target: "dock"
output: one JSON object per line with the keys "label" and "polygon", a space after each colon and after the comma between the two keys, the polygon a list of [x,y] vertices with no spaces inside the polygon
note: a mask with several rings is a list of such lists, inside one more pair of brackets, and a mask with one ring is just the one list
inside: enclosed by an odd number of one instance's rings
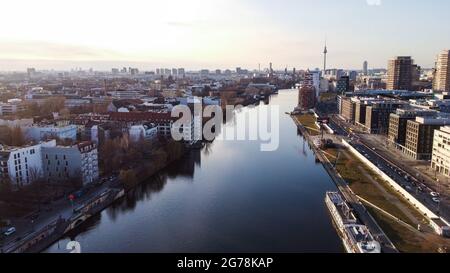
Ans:
{"label": "dock", "polygon": [[352,208],[360,221],[366,225],[376,240],[380,242],[381,248],[383,253],[397,253],[399,252],[395,246],[378,224],[359,199],[353,192],[346,181],[342,177],[336,170],[334,166],[317,146],[314,142],[306,129],[302,124],[300,124],[296,118],[292,116],[292,118],[297,126],[298,129],[311,148],[316,157],[317,161],[321,163],[333,181],[344,199]]}

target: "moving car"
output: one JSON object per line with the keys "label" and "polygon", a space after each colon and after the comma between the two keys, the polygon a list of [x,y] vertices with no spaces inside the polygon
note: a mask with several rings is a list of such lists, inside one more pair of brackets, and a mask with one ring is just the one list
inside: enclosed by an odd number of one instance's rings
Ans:
{"label": "moving car", "polygon": [[435,197],[431,199],[434,201],[432,202],[439,203],[440,203],[440,199],[436,197]]}
{"label": "moving car", "polygon": [[435,192],[431,192],[430,195],[434,197],[439,197],[439,194]]}
{"label": "moving car", "polygon": [[7,229],[4,233],[5,236],[9,236],[15,233],[16,231],[15,227],[11,227]]}

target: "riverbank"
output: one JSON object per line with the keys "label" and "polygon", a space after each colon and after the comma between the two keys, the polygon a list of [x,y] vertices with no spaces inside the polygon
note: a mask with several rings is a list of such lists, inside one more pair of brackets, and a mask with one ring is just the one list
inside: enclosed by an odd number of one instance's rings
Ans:
{"label": "riverbank", "polygon": [[316,160],[321,163],[332,179],[338,188],[346,202],[353,208],[358,217],[369,229],[375,238],[380,242],[383,252],[388,253],[394,253],[398,252],[397,248],[385,233],[362,203],[349,186],[348,182],[343,178],[336,168],[334,163],[331,162],[326,153],[318,147],[313,138],[318,136],[311,136],[308,130],[301,124],[299,120],[302,120],[293,115],[291,117],[316,156]]}
{"label": "riverbank", "polygon": [[[333,139],[335,143],[340,143],[334,147],[329,147],[322,149],[316,149],[323,155],[334,165],[333,169],[345,180],[352,192],[360,202],[362,202],[367,209],[381,227],[392,240],[394,244],[401,252],[412,253],[423,252],[427,253],[440,252],[448,245],[448,241],[436,234],[430,226],[428,221],[423,215],[395,190],[381,177],[373,171],[363,162],[355,156],[344,146],[340,144],[345,137],[331,134],[325,134],[324,138]],[[309,138],[314,138],[314,136],[309,136]],[[420,231],[417,229],[420,225]]]}
{"label": "riverbank", "polygon": [[34,253],[43,251],[49,246],[94,216],[100,213],[107,208],[123,197],[137,186],[166,168],[183,157],[188,150],[182,143],[167,142],[165,146],[157,149],[152,157],[142,161],[141,164],[130,166],[120,171],[120,175],[96,188],[83,197],[76,203],[76,207],[67,203],[65,207],[52,211],[52,215],[47,215],[45,219],[32,224],[37,227],[31,231],[21,235],[17,239],[2,246],[1,252],[10,253]]}

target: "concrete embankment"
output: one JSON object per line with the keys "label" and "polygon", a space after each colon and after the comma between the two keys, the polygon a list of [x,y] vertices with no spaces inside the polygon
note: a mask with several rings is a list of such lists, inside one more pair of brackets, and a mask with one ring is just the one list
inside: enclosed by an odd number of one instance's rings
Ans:
{"label": "concrete embankment", "polygon": [[[343,139],[342,142],[344,146],[348,148],[351,153],[353,154],[372,170],[390,185],[394,189],[419,211],[429,220],[431,225],[438,235],[442,235],[444,229],[448,228],[449,224],[446,220],[441,218],[423,204],[418,200],[410,193],[399,184],[381,170],[373,163],[351,145],[347,141]],[[447,227],[443,226],[442,224],[446,225]]]}
{"label": "concrete embankment", "polygon": [[376,239],[380,241],[382,247],[382,251],[386,253],[399,253],[395,246],[382,229],[353,192],[348,185],[348,184],[336,170],[331,162],[327,159],[323,153],[314,143],[308,132],[298,121],[294,116],[293,118],[295,123],[316,156],[332,179],[345,200],[354,210],[358,217],[369,229]]}
{"label": "concrete embankment", "polygon": [[43,251],[50,245],[57,241],[69,232],[108,207],[114,202],[125,195],[124,189],[112,188],[86,202],[82,208],[80,208],[79,212],[68,219],[59,218],[41,229],[26,236],[20,241],[12,247],[4,250],[7,253],[35,253]]}

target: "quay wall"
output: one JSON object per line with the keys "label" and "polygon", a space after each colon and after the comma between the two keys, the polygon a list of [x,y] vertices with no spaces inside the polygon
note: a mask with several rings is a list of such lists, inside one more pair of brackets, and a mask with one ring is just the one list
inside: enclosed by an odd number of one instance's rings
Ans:
{"label": "quay wall", "polygon": [[[391,187],[392,187],[399,193],[424,215],[425,215],[431,223],[433,219],[439,219],[441,218],[433,212],[424,205],[400,185],[382,171],[374,164],[358,151],[347,142],[343,139],[342,141],[344,146],[348,148],[352,153],[372,170],[386,181],[388,182]],[[443,219],[441,219],[444,223],[449,224]],[[437,232],[436,228],[434,228]]]}

